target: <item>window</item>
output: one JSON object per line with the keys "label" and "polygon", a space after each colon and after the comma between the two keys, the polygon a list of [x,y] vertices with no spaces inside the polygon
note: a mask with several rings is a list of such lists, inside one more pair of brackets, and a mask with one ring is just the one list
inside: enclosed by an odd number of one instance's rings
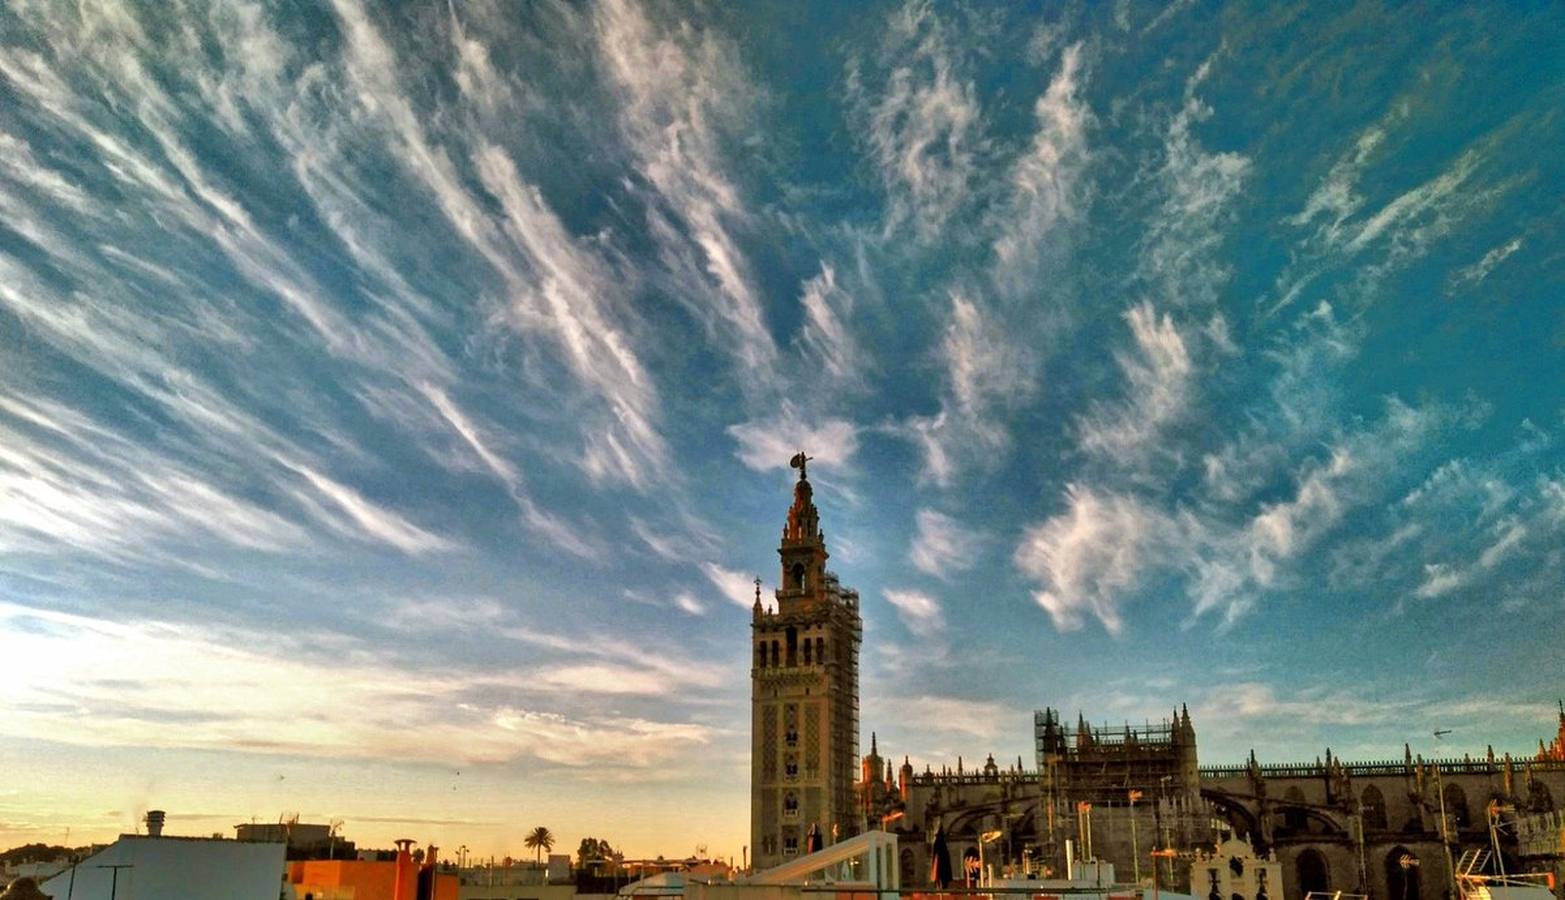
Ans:
{"label": "window", "polygon": [[1283,798],[1283,826],[1289,833],[1297,833],[1305,831],[1308,825],[1308,814],[1304,806],[1291,806],[1286,804],[1302,804],[1306,801],[1303,793],[1296,785],[1287,789]]}
{"label": "window", "polygon": [[1399,846],[1390,851],[1385,858],[1385,867],[1388,900],[1419,900],[1421,893],[1419,859],[1405,848]]}
{"label": "window", "polygon": [[1443,793],[1445,813],[1449,818],[1451,828],[1462,829],[1470,825],[1470,814],[1465,793],[1459,785],[1453,783],[1445,786]]}
{"label": "window", "polygon": [[797,780],[799,769],[796,757],[791,754],[785,758],[784,773],[786,779],[792,781]]}
{"label": "window", "polygon": [[1361,813],[1363,826],[1366,831],[1382,831],[1388,829],[1388,819],[1384,795],[1376,786],[1370,785],[1363,791],[1361,799]]}
{"label": "window", "polygon": [[784,820],[797,820],[799,813],[799,804],[797,795],[791,791],[784,795],[783,808],[783,816]]}
{"label": "window", "polygon": [[813,665],[813,643],[807,637],[803,644],[803,650],[804,664],[807,666]]}
{"label": "window", "polygon": [[798,851],[798,839],[794,836],[789,836],[784,839],[784,855],[789,857],[797,855]]}
{"label": "window", "polygon": [[1297,858],[1297,870],[1300,895],[1306,895],[1311,892],[1328,892],[1330,888],[1328,867],[1325,858],[1318,850],[1306,849]]}

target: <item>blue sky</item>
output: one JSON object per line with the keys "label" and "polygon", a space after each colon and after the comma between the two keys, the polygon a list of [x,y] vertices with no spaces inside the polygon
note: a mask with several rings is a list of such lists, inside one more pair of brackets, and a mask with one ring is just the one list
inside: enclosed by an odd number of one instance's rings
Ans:
{"label": "blue sky", "polygon": [[771,588],[795,449],[807,450],[836,571],[864,597],[863,721],[886,752],[925,763],[1029,754],[1030,710],[1046,704],[1121,723],[1190,704],[1204,761],[1359,756],[1526,750],[1552,726],[1565,595],[1565,246],[1557,186],[1565,174],[1565,25],[1547,5],[943,4],[424,2],[7,4],[0,12],[0,765],[0,839],[112,835],[153,804],[188,834],[297,810],[371,844],[406,835],[501,856],[542,823],[569,845],[591,833],[637,853],[740,852],[747,818],[748,608],[756,574]]}

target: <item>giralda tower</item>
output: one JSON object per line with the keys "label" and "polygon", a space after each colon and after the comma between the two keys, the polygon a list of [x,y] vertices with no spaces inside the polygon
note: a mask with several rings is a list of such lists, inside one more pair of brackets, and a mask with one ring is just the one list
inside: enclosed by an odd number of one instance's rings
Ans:
{"label": "giralda tower", "polygon": [[763,608],[758,581],[752,621],[752,745],[751,850],[756,870],[772,867],[804,851],[812,827],[820,833],[822,846],[857,832],[857,817],[852,794],[858,759],[858,659],[862,628],[857,591],[844,588],[826,568],[828,553],[806,468],[808,460],[801,452],[791,462],[800,471],[779,548],[781,572],[775,610]]}

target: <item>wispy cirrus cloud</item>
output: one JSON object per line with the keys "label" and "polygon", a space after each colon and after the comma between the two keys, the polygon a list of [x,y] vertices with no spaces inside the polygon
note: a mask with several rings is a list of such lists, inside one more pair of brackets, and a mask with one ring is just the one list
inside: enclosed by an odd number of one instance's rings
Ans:
{"label": "wispy cirrus cloud", "polygon": [[[446,762],[455,757],[475,762],[530,760],[576,769],[604,761],[635,768],[654,765],[687,747],[708,743],[714,734],[705,725],[609,715],[586,717],[519,705],[520,695],[540,682],[515,672],[424,672],[352,662],[328,665],[286,646],[273,655],[256,648],[277,647],[275,638],[165,623],[130,624],[0,604],[0,623],[11,651],[0,665],[8,687],[0,702],[7,710],[5,730],[9,735],[74,743],[241,750],[332,758],[396,758]],[[573,689],[602,687],[612,675],[642,693],[651,685],[592,667],[556,671],[557,681],[544,686]],[[265,723],[294,722],[284,733]],[[249,699],[240,705],[232,702],[237,689]]]}
{"label": "wispy cirrus cloud", "polygon": [[1035,291],[1042,264],[1059,256],[1046,252],[1049,247],[1067,247],[1071,241],[1060,226],[1080,221],[1090,200],[1086,176],[1091,160],[1087,133],[1093,122],[1092,112],[1080,94],[1083,71],[1083,46],[1078,42],[1062,49],[1059,69],[1033,105],[1037,128],[1028,147],[1010,166],[1007,179],[1013,198],[991,213],[997,234],[993,241],[997,283],[1011,293]]}
{"label": "wispy cirrus cloud", "polygon": [[745,75],[735,50],[717,34],[686,22],[664,25],[654,21],[647,6],[618,0],[598,4],[593,17],[598,58],[618,102],[620,127],[639,174],[651,188],[647,213],[650,230],[659,243],[662,260],[674,283],[674,294],[732,350],[740,381],[755,388],[771,387],[779,353],[766,321],[764,302],[734,229],[743,227],[749,218],[740,191],[724,164],[724,131],[740,128],[750,99]]}
{"label": "wispy cirrus cloud", "polygon": [[726,431],[737,443],[736,455],[748,467],[758,472],[787,468],[793,456],[802,450],[808,454],[812,463],[821,469],[841,469],[850,465],[859,447],[859,427],[844,419],[826,416],[812,419],[791,403],[785,401],[779,410],[771,416],[729,426]]}
{"label": "wispy cirrus cloud", "polygon": [[1453,282],[1471,285],[1483,281],[1494,269],[1523,247],[1526,238],[1519,235],[1504,243],[1490,249],[1477,261],[1456,271],[1452,276]]}
{"label": "wispy cirrus cloud", "polygon": [[747,610],[751,609],[757,597],[756,576],[732,570],[711,561],[699,564],[702,571],[724,599]]}
{"label": "wispy cirrus cloud", "polygon": [[897,611],[899,617],[908,629],[921,638],[930,639],[939,637],[945,631],[945,618],[941,604],[933,596],[921,591],[889,588],[884,591],[885,598]]}
{"label": "wispy cirrus cloud", "polygon": [[890,15],[877,61],[885,70],[873,86],[862,69],[850,70],[850,91],[857,96],[858,115],[866,125],[864,140],[890,198],[885,224],[887,234],[907,226],[921,242],[934,239],[953,216],[969,203],[978,159],[984,145],[982,113],[974,84],[965,71],[946,24],[928,2],[909,0]]}
{"label": "wispy cirrus cloud", "polygon": [[1099,405],[1079,423],[1081,446],[1089,452],[1103,455],[1123,465],[1137,464],[1158,447],[1163,429],[1177,421],[1186,411],[1194,367],[1186,340],[1167,313],[1159,317],[1151,303],[1143,303],[1126,311],[1124,317],[1134,337],[1136,352],[1116,352],[1116,359],[1126,382],[1126,398],[1116,406]]}
{"label": "wispy cirrus cloud", "polygon": [[1172,524],[1165,515],[1130,496],[1102,493],[1086,487],[1070,486],[1065,494],[1066,509],[1028,530],[1014,553],[1015,566],[1042,585],[1034,594],[1034,601],[1047,612],[1059,631],[1080,630],[1089,616],[1098,620],[1110,634],[1119,634],[1124,628],[1123,602],[1139,585],[1144,573],[1160,563],[1167,550]]}
{"label": "wispy cirrus cloud", "polygon": [[1171,118],[1164,135],[1162,165],[1153,175],[1162,192],[1162,200],[1147,226],[1138,261],[1138,276],[1162,303],[1169,306],[1211,306],[1230,277],[1231,268],[1220,250],[1229,237],[1225,226],[1234,218],[1233,204],[1252,168],[1250,159],[1236,152],[1210,152],[1195,137],[1194,127],[1213,115],[1213,109],[1197,93],[1222,51],[1202,63],[1186,82],[1182,106]]}
{"label": "wispy cirrus cloud", "polygon": [[942,486],[950,485],[963,467],[1006,448],[1011,438],[1001,415],[1028,399],[1036,389],[1033,361],[1028,350],[1006,334],[1000,324],[975,301],[954,291],[938,351],[947,378],[939,412],[931,416],[912,417],[904,425],[907,434],[924,452],[923,476]]}
{"label": "wispy cirrus cloud", "polygon": [[946,578],[971,568],[976,564],[981,542],[980,535],[953,517],[933,509],[919,509],[915,515],[916,530],[909,549],[909,559],[918,570],[937,577]]}
{"label": "wispy cirrus cloud", "polygon": [[799,341],[811,365],[843,385],[855,386],[862,380],[868,359],[864,350],[859,347],[850,325],[854,305],[852,296],[838,284],[835,268],[823,263],[820,272],[805,282],[802,288],[800,302],[805,311],[805,321],[799,335]]}

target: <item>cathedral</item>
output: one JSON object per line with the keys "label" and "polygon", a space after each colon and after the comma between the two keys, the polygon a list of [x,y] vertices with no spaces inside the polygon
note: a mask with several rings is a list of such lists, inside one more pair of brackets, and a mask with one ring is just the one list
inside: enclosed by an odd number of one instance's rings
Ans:
{"label": "cathedral", "polygon": [[[1399,758],[1351,762],[1326,754],[1310,763],[1264,764],[1252,757],[1238,764],[1200,765],[1195,723],[1183,706],[1158,724],[1095,727],[1079,714],[1073,724],[1048,707],[1033,716],[1034,759],[947,765],[916,771],[907,756],[897,767],[871,735],[869,754],[858,757],[858,658],[863,629],[857,594],[826,569],[827,550],[802,452],[792,459],[798,474],[779,549],[781,572],[775,608],[763,606],[758,581],[752,616],[752,854],[756,871],[870,828],[896,833],[901,883],[909,889],[927,882],[933,838],[940,832],[957,864],[1063,875],[1067,841],[1078,857],[1112,862],[1120,880],[1151,880],[1181,892],[1207,893],[1191,883],[1202,856],[1227,835],[1241,837],[1281,865],[1284,898],[1301,898],[1314,891],[1344,891],[1386,900],[1448,900],[1454,896],[1453,871],[1463,852],[1497,846],[1507,872],[1559,870],[1563,848],[1529,857],[1516,839],[1518,817],[1557,817],[1554,796],[1565,797],[1565,704],[1560,707],[1558,734],[1532,756],[1506,754],[1425,760],[1404,747]],[[1260,900],[1234,894],[1217,900]]]}

